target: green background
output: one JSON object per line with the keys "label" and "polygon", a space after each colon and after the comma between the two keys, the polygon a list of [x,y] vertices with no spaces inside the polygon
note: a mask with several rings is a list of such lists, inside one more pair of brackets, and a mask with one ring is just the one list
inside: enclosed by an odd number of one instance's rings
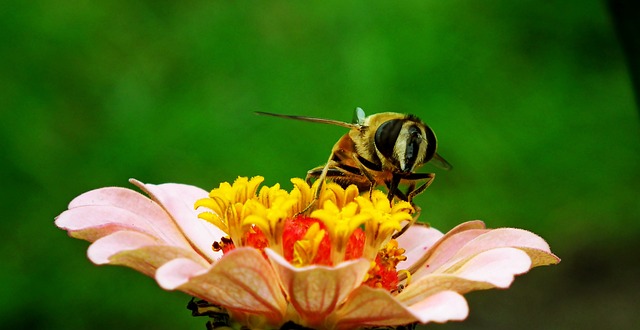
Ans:
{"label": "green background", "polygon": [[426,326],[433,329],[630,329],[640,323],[640,242],[640,127],[628,71],[604,1],[502,1],[327,1],[320,3],[273,1],[258,2],[182,1],[11,1],[0,4],[0,130],[2,193],[0,296],[0,327],[8,329],[204,329],[204,319],[190,317],[185,294],[160,290],[154,280],[126,268],[92,265],[84,256],[88,243],[70,238],[52,222],[72,198],[91,189],[112,185],[130,187],[126,179],[134,177],[148,183],[181,182],[208,189],[239,176],[264,175],[268,185],[298,176],[325,161],[334,142],[345,132],[344,128],[256,116],[254,110],[350,120],[356,105],[370,113],[389,111],[416,114],[429,124],[439,137],[439,151],[455,168],[449,172],[425,166],[424,170],[438,173],[434,184],[415,201],[423,208],[423,220],[444,231],[465,220],[482,219],[491,227],[522,227],[542,235],[563,260],[561,265],[536,269],[516,280],[511,289],[470,293],[470,316],[465,322]]}

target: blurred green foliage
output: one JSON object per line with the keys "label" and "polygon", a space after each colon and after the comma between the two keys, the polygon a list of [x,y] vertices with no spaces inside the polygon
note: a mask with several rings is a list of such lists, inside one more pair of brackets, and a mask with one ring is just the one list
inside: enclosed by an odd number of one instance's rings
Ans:
{"label": "blurred green foliage", "polygon": [[334,142],[346,131],[342,128],[254,116],[254,110],[349,120],[356,105],[371,113],[387,111],[417,114],[438,133],[440,153],[455,166],[451,172],[438,171],[434,184],[416,200],[423,210],[423,220],[444,231],[468,219],[484,219],[490,227],[509,226],[529,229],[545,237],[563,261],[559,266],[538,269],[516,280],[511,290],[468,294],[472,313],[466,322],[431,326],[436,329],[557,329],[596,328],[629,329],[640,323],[636,305],[640,297],[638,238],[640,231],[640,127],[626,67],[604,3],[597,1],[454,1],[326,2],[119,1],[7,1],[0,6],[0,131],[2,190],[2,266],[0,272],[0,323],[5,329],[203,329],[204,320],[192,318],[185,307],[189,298],[182,293],[161,291],[153,280],[126,268],[93,266],[84,255],[88,243],[71,239],[52,222],[72,198],[87,190],[110,185],[127,186],[130,176],[149,183],[182,182],[209,189],[238,176],[265,175],[267,184],[287,181],[324,162]]}

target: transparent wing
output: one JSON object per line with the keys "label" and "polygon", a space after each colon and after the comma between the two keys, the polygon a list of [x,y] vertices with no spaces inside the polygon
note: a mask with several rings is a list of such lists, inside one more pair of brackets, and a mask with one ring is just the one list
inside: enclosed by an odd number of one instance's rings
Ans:
{"label": "transparent wing", "polygon": [[450,170],[452,169],[452,165],[448,162],[441,156],[437,153],[436,153],[432,159],[429,162],[440,168],[446,170]]}
{"label": "transparent wing", "polygon": [[355,108],[354,117],[353,123],[360,124],[358,125],[363,125],[366,117],[365,113],[363,109],[359,107]]}

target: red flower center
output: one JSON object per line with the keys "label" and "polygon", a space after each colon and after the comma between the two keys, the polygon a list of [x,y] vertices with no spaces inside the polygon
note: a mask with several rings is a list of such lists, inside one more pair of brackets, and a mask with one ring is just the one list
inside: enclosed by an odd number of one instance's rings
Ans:
{"label": "red flower center", "polygon": [[[395,290],[398,283],[398,279],[396,267],[398,262],[403,259],[403,249],[398,249],[395,243],[393,247],[382,249],[379,253],[363,284],[373,287],[382,288],[390,291]],[[326,230],[326,226],[320,220],[303,215],[285,219],[283,237],[283,250],[284,258],[289,262],[294,263],[296,243],[304,239],[311,227],[315,224],[322,230]],[[365,233],[361,228],[357,228],[350,237],[346,247],[345,260],[352,260],[362,257],[365,240]],[[324,235],[317,248],[317,252],[309,264],[313,265],[333,266],[331,259],[331,242],[328,235]],[[260,229],[254,226],[244,236],[245,246],[249,246],[263,251],[268,245],[268,240]],[[225,253],[235,248],[229,237],[223,237],[220,242],[214,242],[213,249]]]}

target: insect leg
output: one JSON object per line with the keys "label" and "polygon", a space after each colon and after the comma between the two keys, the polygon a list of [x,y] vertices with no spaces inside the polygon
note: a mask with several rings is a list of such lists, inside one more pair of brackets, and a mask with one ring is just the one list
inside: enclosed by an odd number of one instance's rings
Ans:
{"label": "insect leg", "polygon": [[374,189],[376,185],[376,180],[373,176],[365,166],[360,160],[360,159],[356,154],[352,154],[352,158],[354,162],[358,167],[358,168],[363,176],[364,175],[370,183],[369,188],[369,198],[371,199],[372,194]]}
{"label": "insect leg", "polygon": [[[334,156],[334,152],[332,151],[329,158],[327,162],[323,168],[322,171],[316,180],[320,180],[314,192],[314,198],[305,209],[300,212],[300,214],[305,213],[310,210],[312,206],[316,204],[319,199],[322,190],[324,185],[326,176],[329,169],[332,164]],[[311,171],[309,171],[307,175],[307,181],[310,177]]]}
{"label": "insect leg", "polygon": [[[424,173],[426,174],[419,173],[415,173],[410,177],[412,178],[408,178],[409,180],[418,181],[416,180],[426,179],[426,182],[424,183],[416,189],[412,190],[413,191],[408,191],[407,198],[408,196],[407,200],[413,205],[412,200],[413,198],[426,190],[430,185],[433,181],[435,177],[435,173]],[[419,176],[419,178],[415,178],[415,176]]]}
{"label": "insect leg", "polygon": [[396,233],[392,235],[392,239],[396,239],[409,229],[408,228],[415,224],[421,212],[421,208],[417,206],[414,206],[415,212],[412,218],[409,223],[404,226],[401,230]]}
{"label": "insect leg", "polygon": [[[435,177],[435,173],[413,173],[402,179],[410,181],[409,188],[407,192],[406,200],[414,207],[415,213],[411,221],[407,224],[398,232],[393,235],[392,238],[395,239],[401,235],[411,226],[416,222],[421,210],[421,208],[413,203],[412,201],[415,196],[421,193],[428,188],[428,187],[433,181]],[[421,185],[416,189],[415,188],[416,181],[426,179],[426,182]],[[400,197],[400,194],[397,195]]]}
{"label": "insect leg", "polygon": [[[342,149],[337,149],[332,152],[325,166],[323,167],[317,167],[307,172],[306,182],[310,183],[310,178],[317,177],[316,181],[320,181],[316,187],[313,200],[301,213],[307,212],[319,199],[327,177],[334,178],[344,178],[343,181],[349,183],[352,181],[355,185],[361,186],[358,181],[353,178],[357,176],[354,172],[359,171],[356,168],[342,164],[342,161],[348,157]],[[317,173],[320,168],[322,169],[319,175]]]}
{"label": "insect leg", "polygon": [[401,197],[398,195],[402,194],[400,190],[398,188],[401,178],[398,174],[394,174],[393,175],[390,182],[387,182],[388,192],[387,199],[388,197],[389,202],[392,202],[394,197],[396,196]]}

